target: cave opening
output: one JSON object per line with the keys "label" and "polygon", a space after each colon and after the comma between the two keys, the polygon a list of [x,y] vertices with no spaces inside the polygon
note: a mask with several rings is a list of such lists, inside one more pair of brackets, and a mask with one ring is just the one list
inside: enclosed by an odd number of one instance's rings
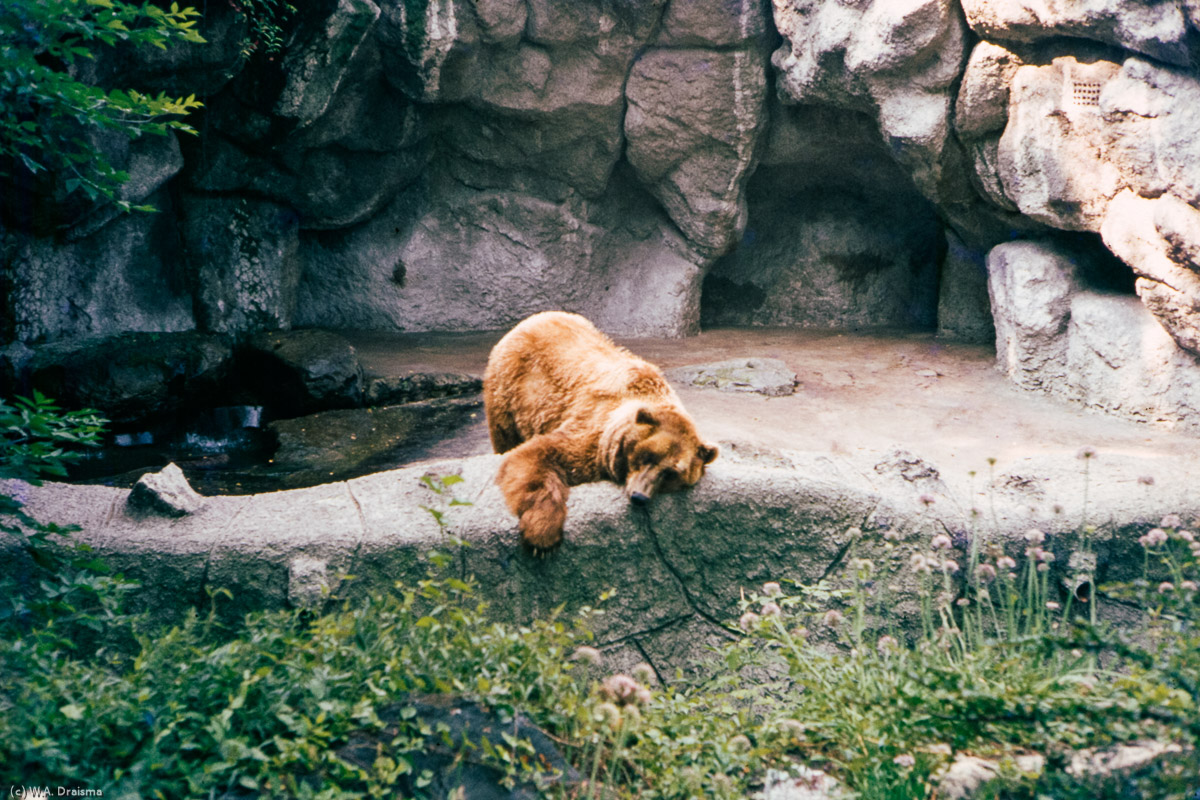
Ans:
{"label": "cave opening", "polygon": [[886,147],[873,120],[863,113],[813,106],[784,106],[776,102],[771,110],[772,125],[760,164],[747,183],[748,225],[739,243],[711,267],[702,283],[701,328],[756,326],[846,330],[894,329],[933,330],[937,323],[939,261],[945,249],[942,225],[932,204],[922,197]]}

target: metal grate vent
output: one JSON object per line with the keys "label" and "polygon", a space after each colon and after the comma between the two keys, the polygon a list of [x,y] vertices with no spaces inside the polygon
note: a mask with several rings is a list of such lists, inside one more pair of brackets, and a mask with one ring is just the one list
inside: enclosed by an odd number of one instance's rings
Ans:
{"label": "metal grate vent", "polygon": [[1101,84],[1096,82],[1074,82],[1072,89],[1072,101],[1076,106],[1089,107],[1098,107],[1101,89]]}

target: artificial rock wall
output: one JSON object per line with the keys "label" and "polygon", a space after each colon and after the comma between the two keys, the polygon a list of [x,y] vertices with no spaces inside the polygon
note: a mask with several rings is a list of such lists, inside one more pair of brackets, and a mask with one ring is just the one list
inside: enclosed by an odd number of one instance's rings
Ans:
{"label": "artificial rock wall", "polygon": [[[3,339],[30,342],[131,331],[201,330],[238,335],[293,326],[417,331],[498,329],[546,307],[580,311],[618,335],[686,335],[704,324],[933,328],[962,339],[989,340],[997,320],[1000,366],[1022,385],[1086,399],[1101,383],[1067,367],[1071,348],[1089,350],[1088,315],[1071,316],[1079,292],[1128,322],[1117,341],[1164,331],[1144,357],[1192,370],[1200,345],[1200,4],[1193,0],[526,0],[324,0],[304,6],[278,59],[239,56],[245,23],[224,4],[211,4],[203,26],[208,43],[101,65],[118,83],[202,95],[196,136],[104,144],[132,175],[125,197],[156,204],[160,214],[124,216],[81,204],[6,216],[0,245]],[[1035,274],[1052,281],[1067,310],[1051,337],[1020,343],[1034,311],[1004,287]],[[1047,252],[1071,269],[1040,270]],[[1190,396],[1163,408],[1200,407]],[[1183,412],[1146,412],[1167,421]]]}

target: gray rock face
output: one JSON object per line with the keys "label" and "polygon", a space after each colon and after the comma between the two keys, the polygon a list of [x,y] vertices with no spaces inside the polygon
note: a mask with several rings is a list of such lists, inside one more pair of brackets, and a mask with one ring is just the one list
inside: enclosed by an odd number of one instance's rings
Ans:
{"label": "gray rock face", "polygon": [[172,462],[157,473],[147,473],[141,477],[130,492],[126,504],[128,509],[135,514],[153,514],[170,517],[183,517],[198,511],[204,503],[204,498],[192,489],[181,469]]}
{"label": "gray rock face", "polygon": [[203,330],[220,333],[241,334],[262,330],[287,329],[291,324],[300,272],[297,251],[298,218],[291,209],[274,203],[210,195],[188,195],[183,200],[183,235],[193,284],[196,288],[195,305],[197,321]]}
{"label": "gray rock face", "polygon": [[208,98],[219,92],[248,63],[241,52],[249,29],[248,20],[231,6],[209,6],[197,21],[197,29],[206,41],[202,47],[182,42],[168,42],[164,48],[148,47],[125,53],[126,57],[110,71],[109,80],[128,78],[128,85],[179,95],[195,94],[198,98]]}
{"label": "gray rock face", "polygon": [[878,120],[880,131],[893,147],[898,161],[908,169],[918,187],[930,198],[938,198],[945,165],[942,158],[950,131],[951,91],[965,59],[965,27],[954,4],[946,0],[907,0],[903,2],[827,3],[816,0],[774,0],[775,22],[786,43],[773,55],[773,63],[779,72],[781,91],[797,103],[818,102],[869,111]]}
{"label": "gray rock face", "polygon": [[326,112],[339,87],[356,52],[380,15],[380,8],[370,0],[339,0],[332,14],[300,44],[289,49],[283,65],[286,81],[274,108],[276,115],[296,120],[301,127],[311,124]]}
{"label": "gray rock face", "polygon": [[37,341],[138,330],[210,330],[242,335],[297,326],[418,331],[500,329],[547,308],[578,311],[621,336],[683,336],[706,324],[935,328],[946,337],[983,342],[990,335],[979,269],[984,254],[999,243],[1061,231],[1097,233],[1138,278],[1137,294],[1180,349],[1200,353],[1199,223],[1200,130],[1200,6],[1192,0],[1009,2],[1005,0],[679,0],[485,0],[427,3],[334,0],[301,8],[272,69],[246,69],[239,55],[244,19],[222,6],[205,18],[206,47],[140,54],[96,66],[96,75],[205,97],[201,136],[98,143],[132,174],[122,197],[156,203],[162,215],[120,218],[104,207],[74,203],[6,216],[0,251],[0,331],[6,340]]}
{"label": "gray rock face", "polygon": [[742,190],[753,166],[754,148],[765,119],[766,53],[749,50],[715,53],[709,50],[673,49],[648,51],[635,62],[626,89],[629,106],[624,120],[628,159],[639,179],[647,185],[685,235],[703,254],[718,255],[729,249],[745,228],[747,211]]}
{"label": "gray rock face", "polygon": [[17,340],[29,342],[116,334],[129,331],[173,332],[194,329],[192,302],[178,248],[176,232],[171,217],[173,208],[168,192],[159,191],[148,198],[161,212],[153,215],[123,215],[89,235],[65,243],[50,237],[22,237],[13,232],[0,232],[2,263],[0,283],[8,286],[6,323],[0,323],[0,330],[8,328]]}
{"label": "gray rock face", "polygon": [[985,254],[970,248],[952,231],[947,231],[947,250],[943,260],[938,292],[937,330],[939,338],[960,342],[987,343],[996,339],[988,289],[988,271]]}
{"label": "gray rock face", "polygon": [[681,336],[698,330],[701,269],[684,240],[643,190],[618,178],[606,196],[595,202],[573,195],[553,202],[524,192],[458,192],[436,201],[424,213],[413,213],[423,200],[403,194],[385,213],[343,235],[306,238],[301,247],[304,273],[295,323],[308,326],[419,331],[503,329],[541,310],[560,309],[583,313],[608,332],[632,336]]}
{"label": "gray rock face", "polygon": [[811,106],[770,106],[771,128],[762,148],[761,165],[746,187],[750,223],[735,250],[717,261],[705,277],[702,320],[706,326],[747,325],[852,328],[893,326],[933,327],[936,302],[937,232],[942,228],[931,204],[924,199],[881,141],[876,124],[864,113]]}

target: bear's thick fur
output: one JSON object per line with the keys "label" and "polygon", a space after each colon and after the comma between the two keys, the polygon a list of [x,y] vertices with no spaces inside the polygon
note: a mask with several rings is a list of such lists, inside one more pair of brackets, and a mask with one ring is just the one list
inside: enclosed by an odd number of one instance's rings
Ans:
{"label": "bear's thick fur", "polygon": [[551,550],[561,543],[569,486],[606,479],[623,484],[632,502],[644,503],[657,493],[675,491],[694,485],[718,453],[717,446],[700,441],[692,420],[658,368],[618,346],[580,315],[561,312],[541,312],[522,321],[499,341],[490,354],[484,378],[484,400],[492,444],[497,453],[506,453],[497,480],[511,511],[517,516],[523,544],[537,552]]}

